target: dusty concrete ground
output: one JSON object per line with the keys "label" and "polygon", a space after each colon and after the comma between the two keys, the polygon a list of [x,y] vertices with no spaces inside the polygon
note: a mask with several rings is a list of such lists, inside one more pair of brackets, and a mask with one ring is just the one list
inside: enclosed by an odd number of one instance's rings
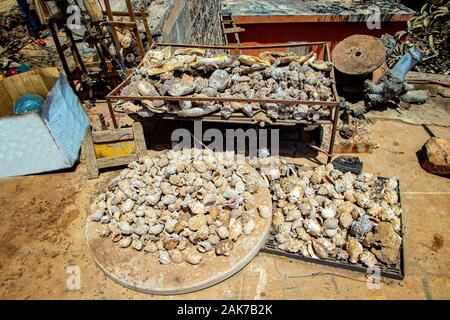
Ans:
{"label": "dusty concrete ground", "polygon": [[[368,289],[365,275],[357,273],[279,257],[261,253],[239,273],[218,285],[194,293],[176,296],[158,296],[139,293],[125,288],[105,276],[95,264],[89,253],[84,234],[84,228],[90,202],[105,184],[117,174],[117,170],[102,173],[98,180],[86,180],[84,164],[80,164],[76,170],[0,180],[0,299],[227,299],[450,299],[450,251],[448,241],[450,179],[432,175],[422,170],[417,162],[416,153],[429,137],[423,127],[392,120],[377,120],[373,126],[375,139],[381,146],[372,154],[362,155],[366,171],[382,176],[400,176],[403,210],[406,278],[402,281],[382,279],[380,289]],[[80,290],[69,290],[72,279],[73,265],[80,269]],[[436,252],[431,250],[435,233],[444,236],[444,245]],[[437,136],[450,138],[450,130],[446,127],[430,126]],[[295,161],[304,162],[305,158],[296,158]],[[322,155],[319,160],[326,161]]]}

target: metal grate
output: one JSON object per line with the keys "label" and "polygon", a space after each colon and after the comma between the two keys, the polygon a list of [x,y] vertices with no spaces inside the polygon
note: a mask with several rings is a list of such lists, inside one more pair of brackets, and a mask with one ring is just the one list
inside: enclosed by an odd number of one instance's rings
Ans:
{"label": "metal grate", "polygon": [[[288,257],[289,258],[323,265],[355,271],[367,274],[368,268],[360,264],[352,264],[347,262],[343,262],[333,258],[321,259],[306,257],[298,253],[292,253],[281,250],[277,248],[277,243],[272,233],[270,233],[263,248],[262,247],[261,252]],[[403,280],[404,276],[404,263],[403,222],[402,220],[403,210],[400,216],[402,242],[401,242],[399,258],[395,267],[385,265],[380,263],[376,265],[380,270],[380,275],[384,277],[399,280]],[[402,208],[400,194],[400,183],[398,180],[398,189],[397,189],[400,208]],[[387,178],[380,177],[377,179],[387,180]]]}

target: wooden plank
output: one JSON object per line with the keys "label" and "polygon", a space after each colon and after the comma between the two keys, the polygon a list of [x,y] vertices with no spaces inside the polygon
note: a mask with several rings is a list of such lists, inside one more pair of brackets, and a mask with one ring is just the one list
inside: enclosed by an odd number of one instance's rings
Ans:
{"label": "wooden plank", "polygon": [[131,128],[121,128],[123,129],[112,130],[108,130],[93,132],[93,139],[94,143],[101,143],[117,141],[132,140],[134,136],[133,133],[133,129]]}
{"label": "wooden plank", "polygon": [[97,162],[98,168],[106,168],[124,165],[126,165],[136,160],[137,160],[137,156],[135,154],[125,155],[127,156],[114,157],[97,159]]}
{"label": "wooden plank", "polygon": [[147,150],[145,140],[142,124],[139,122],[134,122],[132,125],[136,150],[136,154],[138,159],[139,159],[147,154]]}
{"label": "wooden plank", "polygon": [[244,28],[238,27],[235,27],[231,28],[226,28],[224,29],[224,33],[227,34],[237,33],[244,32],[245,30]]}
{"label": "wooden plank", "polygon": [[85,137],[84,146],[86,161],[87,171],[88,177],[89,179],[98,178],[99,174],[99,172],[94,147],[92,136],[92,132],[89,128],[88,130]]}

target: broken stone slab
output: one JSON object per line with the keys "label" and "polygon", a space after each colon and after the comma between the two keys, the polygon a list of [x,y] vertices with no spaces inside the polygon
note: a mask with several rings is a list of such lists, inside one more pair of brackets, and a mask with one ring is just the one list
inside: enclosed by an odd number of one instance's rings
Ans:
{"label": "broken stone slab", "polygon": [[420,163],[423,169],[431,173],[439,175],[450,175],[450,165],[449,161],[450,147],[450,139],[434,137],[431,137],[425,144],[422,148],[421,152],[421,156]]}

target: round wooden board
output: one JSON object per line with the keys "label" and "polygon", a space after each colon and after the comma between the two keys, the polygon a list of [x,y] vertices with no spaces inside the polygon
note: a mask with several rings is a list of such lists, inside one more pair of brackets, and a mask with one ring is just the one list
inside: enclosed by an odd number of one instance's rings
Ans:
{"label": "round wooden board", "polygon": [[381,40],[375,37],[367,35],[353,35],[346,38],[337,44],[333,50],[332,55],[332,62],[334,63],[337,70],[345,74],[352,75],[360,75],[367,74],[374,71],[376,69],[385,61],[386,55],[385,48]]}
{"label": "round wooden board", "polygon": [[[86,230],[87,242],[94,260],[103,272],[115,281],[128,288],[146,293],[159,294],[181,294],[196,291],[216,284],[228,278],[240,270],[251,261],[264,244],[270,229],[271,219],[263,219],[257,214],[255,218],[256,227],[249,236],[242,235],[234,244],[233,252],[229,257],[217,256],[213,250],[203,255],[202,261],[197,265],[192,265],[187,263],[163,265],[159,263],[157,253],[147,253],[143,251],[139,252],[130,247],[123,249],[111,241],[111,237],[105,238],[99,237],[97,230],[99,223],[87,219]],[[251,167],[247,166],[253,179],[258,182],[259,188],[255,195],[255,206],[263,205],[268,207],[271,213],[272,208],[270,192],[263,178]]]}

